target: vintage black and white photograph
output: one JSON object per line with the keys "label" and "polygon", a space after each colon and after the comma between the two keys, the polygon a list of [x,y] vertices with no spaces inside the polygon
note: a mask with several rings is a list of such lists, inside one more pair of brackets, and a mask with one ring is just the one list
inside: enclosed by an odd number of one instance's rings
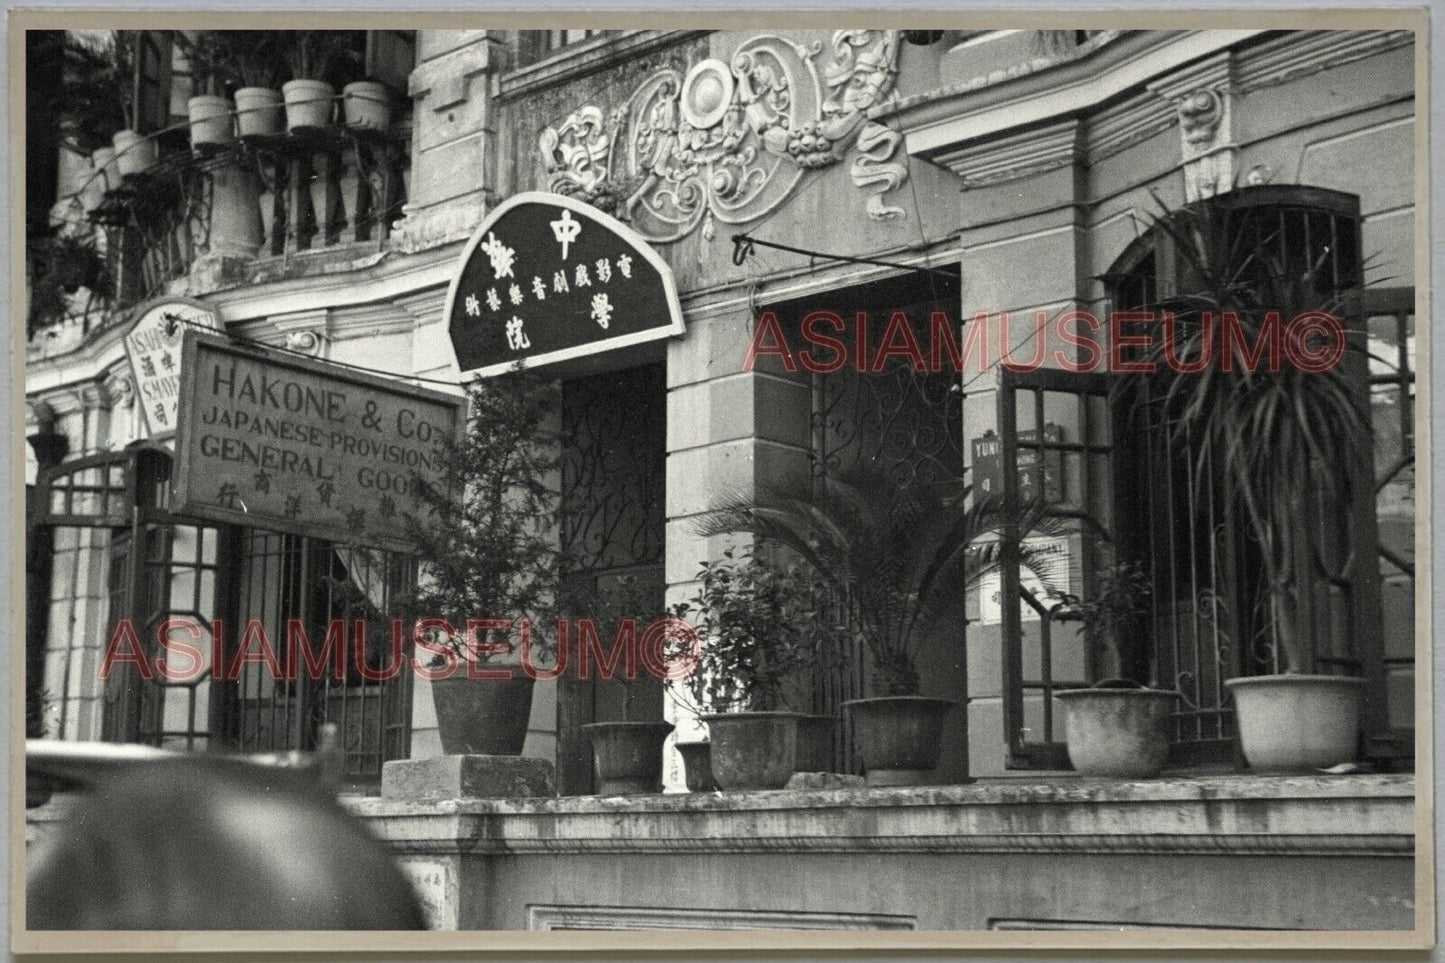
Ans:
{"label": "vintage black and white photograph", "polygon": [[1419,84],[1423,16],[1178,18],[1170,29],[1060,12],[1023,17],[775,15],[776,27],[680,15],[357,17],[320,20],[88,13],[11,15],[16,185],[25,210],[12,315],[23,350],[24,500],[15,468],[14,603],[23,616],[23,767],[12,816],[17,948],[146,946],[146,931],[384,931],[312,947],[465,947],[402,931],[506,931],[513,949],[601,945],[584,931],[633,931],[611,947],[964,945],[970,933],[993,946],[1430,946],[1435,931],[1430,776],[1427,355],[1416,332],[1428,289]]}

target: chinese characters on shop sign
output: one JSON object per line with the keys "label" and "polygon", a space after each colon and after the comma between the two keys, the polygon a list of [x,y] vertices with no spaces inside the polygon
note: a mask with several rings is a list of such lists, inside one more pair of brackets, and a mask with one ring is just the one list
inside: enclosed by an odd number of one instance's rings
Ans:
{"label": "chinese characters on shop sign", "polygon": [[217,338],[192,335],[186,344],[186,372],[182,384],[183,410],[177,445],[176,498],[179,512],[229,522],[390,547],[405,546],[409,532],[405,516],[421,514],[420,484],[444,484],[443,451],[462,428],[462,399],[324,363],[237,347]]}
{"label": "chinese characters on shop sign", "polygon": [[518,195],[497,208],[482,225],[465,254],[448,299],[450,334],[463,373],[495,374],[508,369],[518,361],[541,364],[682,332],[682,322],[671,274],[659,257],[625,225],[588,206],[557,195],[534,193]]}

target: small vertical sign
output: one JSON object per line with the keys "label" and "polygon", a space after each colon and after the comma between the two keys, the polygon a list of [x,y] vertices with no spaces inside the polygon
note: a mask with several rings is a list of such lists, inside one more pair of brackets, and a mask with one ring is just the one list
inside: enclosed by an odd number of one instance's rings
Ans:
{"label": "small vertical sign", "polygon": [[173,434],[176,429],[179,402],[183,336],[187,329],[219,331],[218,319],[213,309],[200,302],[183,299],[166,299],[143,307],[124,340],[136,391],[136,403],[140,406],[148,434],[151,438]]}

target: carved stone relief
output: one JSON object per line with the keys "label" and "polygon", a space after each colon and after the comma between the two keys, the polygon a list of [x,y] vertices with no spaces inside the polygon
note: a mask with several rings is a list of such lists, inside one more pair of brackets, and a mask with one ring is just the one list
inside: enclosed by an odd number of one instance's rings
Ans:
{"label": "carved stone relief", "polygon": [[829,167],[857,150],[849,171],[855,186],[870,192],[866,210],[875,220],[905,216],[902,208],[886,204],[881,197],[907,179],[906,164],[890,161],[902,137],[867,118],[867,112],[890,96],[897,73],[898,31],[838,30],[827,44],[802,45],[782,37],[763,35],[745,41],[727,62],[712,57],[694,64],[685,72],[666,67],[645,80],[626,102],[607,116],[598,105],[582,106],[540,134],[539,147],[551,190],[583,199],[630,222],[638,232],[652,241],[676,241],[700,226],[710,241],[717,221],[741,225],[770,213],[788,198],[807,171]]}

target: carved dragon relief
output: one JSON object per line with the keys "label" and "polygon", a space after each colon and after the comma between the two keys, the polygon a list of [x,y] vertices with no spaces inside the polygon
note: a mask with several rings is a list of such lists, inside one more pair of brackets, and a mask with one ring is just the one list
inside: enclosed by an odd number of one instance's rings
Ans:
{"label": "carved dragon relief", "polygon": [[820,78],[818,62],[826,46],[821,42],[806,46],[769,34],[748,39],[727,62],[707,58],[683,72],[668,67],[652,75],[604,122],[602,108],[587,104],[541,132],[539,147],[552,191],[583,199],[630,222],[647,239],[661,242],[679,239],[701,225],[705,239],[712,239],[716,221],[740,225],[768,214],[787,199],[807,171],[831,166],[857,148],[849,173],[856,187],[870,190],[866,211],[875,220],[906,216],[902,208],[885,204],[881,196],[907,180],[907,165],[890,160],[902,138],[898,133],[867,119],[867,112],[891,94],[897,73],[898,31],[862,30],[834,31]]}

